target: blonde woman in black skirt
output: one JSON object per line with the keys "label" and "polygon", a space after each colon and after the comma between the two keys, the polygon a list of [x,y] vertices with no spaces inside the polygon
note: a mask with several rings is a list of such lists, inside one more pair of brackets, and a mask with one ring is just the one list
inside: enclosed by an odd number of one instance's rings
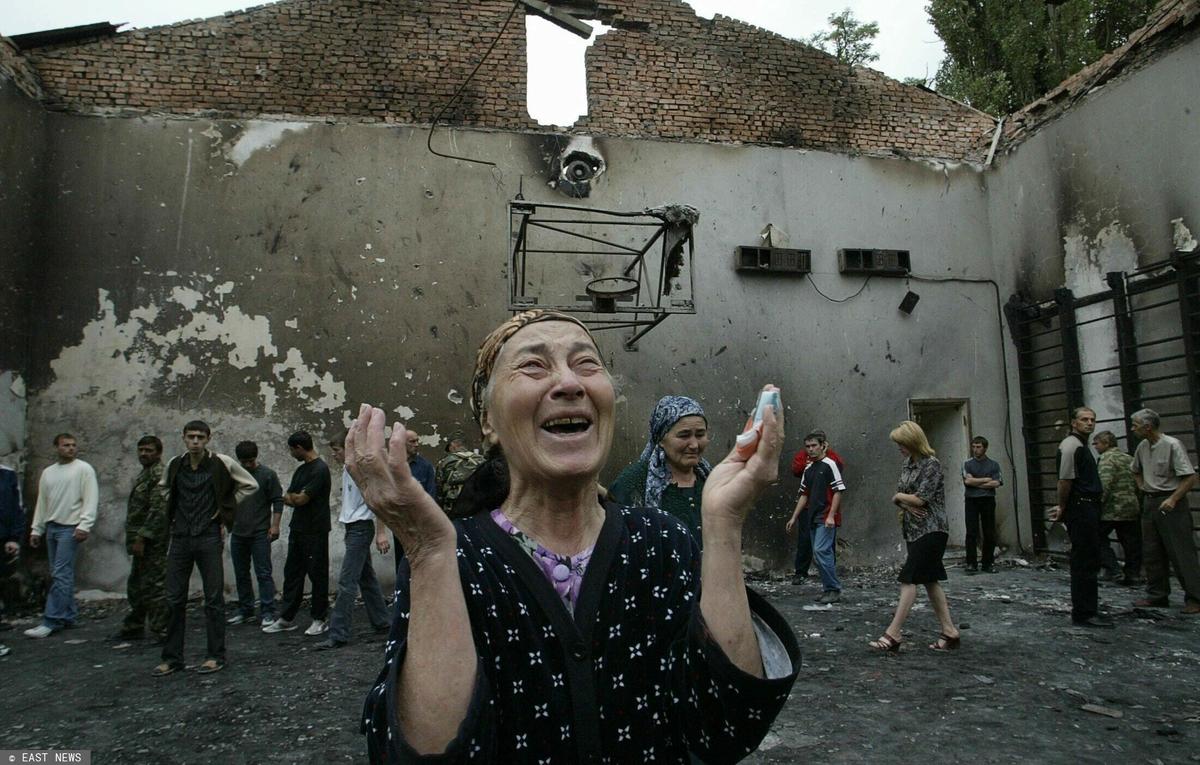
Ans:
{"label": "blonde woman in black skirt", "polygon": [[921,427],[917,423],[905,420],[889,436],[898,446],[904,461],[901,468],[898,490],[892,501],[897,506],[907,548],[907,558],[898,578],[901,583],[899,599],[893,620],[882,636],[869,644],[872,649],[892,653],[898,652],[902,641],[902,629],[915,600],[918,584],[925,586],[928,597],[941,629],[940,637],[928,648],[939,651],[955,650],[960,646],[960,634],[951,617],[945,593],[939,582],[947,579],[942,560],[948,537],[948,521],[946,513],[943,470]]}

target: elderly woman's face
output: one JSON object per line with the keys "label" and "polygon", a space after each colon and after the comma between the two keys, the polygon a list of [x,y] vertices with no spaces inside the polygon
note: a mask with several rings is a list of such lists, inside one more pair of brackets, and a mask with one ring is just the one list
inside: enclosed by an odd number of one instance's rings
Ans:
{"label": "elderly woman's face", "polygon": [[494,433],[505,454],[512,473],[527,480],[547,480],[598,475],[606,459],[612,441],[614,396],[613,385],[593,342],[582,328],[564,321],[544,321],[528,325],[513,335],[501,349],[491,376],[484,429]]}
{"label": "elderly woman's face", "polygon": [[705,419],[697,414],[683,417],[671,426],[668,432],[660,442],[668,462],[671,467],[681,472],[694,469],[701,459],[710,439]]}

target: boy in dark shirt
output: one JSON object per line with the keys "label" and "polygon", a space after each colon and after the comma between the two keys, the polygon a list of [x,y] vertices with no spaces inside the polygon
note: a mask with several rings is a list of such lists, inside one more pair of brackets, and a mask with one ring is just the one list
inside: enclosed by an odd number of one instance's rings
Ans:
{"label": "boy in dark shirt", "polygon": [[193,568],[199,569],[203,586],[207,658],[196,670],[201,673],[218,672],[226,665],[222,551],[224,529],[232,527],[237,504],[258,488],[255,481],[233,458],[207,450],[212,431],[204,421],[194,420],[184,425],[183,438],[187,452],[172,459],[165,469],[160,486],[167,494],[167,525],[170,535],[165,574],[165,595],[168,611],[168,628],[162,651],[162,661],[151,673],[160,678],[182,669],[188,585]]}
{"label": "boy in dark shirt", "polygon": [[250,572],[252,562],[259,589],[259,598],[261,606],[261,626],[266,627],[276,619],[275,589],[271,556],[271,545],[279,536],[283,507],[282,488],[276,472],[258,462],[258,447],[254,441],[241,441],[234,449],[239,462],[257,482],[258,490],[238,505],[230,540],[230,552],[234,570],[239,605],[238,612],[226,621],[232,625],[250,622],[254,617],[254,591]]}
{"label": "boy in dark shirt", "polygon": [[840,601],[841,584],[836,575],[836,531],[840,521],[841,493],[846,489],[839,467],[826,453],[826,440],[823,431],[814,431],[805,437],[804,445],[809,461],[801,478],[801,495],[787,527],[790,532],[807,507],[811,514],[811,529],[799,529],[800,534],[811,534],[813,555],[822,581],[823,592],[818,601],[831,604]]}
{"label": "boy in dark shirt", "polygon": [[313,621],[304,634],[314,636],[327,632],[329,582],[328,571],[328,535],[331,529],[330,510],[331,477],[328,466],[316,453],[311,435],[304,431],[297,431],[288,438],[289,451],[300,463],[283,498],[293,510],[289,531],[288,553],[285,561],[283,609],[279,619],[263,628],[263,632],[272,633],[296,629],[294,621],[302,603],[305,577],[311,582],[310,612]]}

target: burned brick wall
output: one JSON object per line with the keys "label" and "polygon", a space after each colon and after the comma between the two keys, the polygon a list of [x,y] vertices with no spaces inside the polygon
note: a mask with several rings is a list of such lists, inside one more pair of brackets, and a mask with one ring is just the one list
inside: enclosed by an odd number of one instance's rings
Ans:
{"label": "burned brick wall", "polygon": [[625,3],[599,3],[598,17],[616,29],[598,38],[587,54],[589,114],[576,127],[604,134],[729,142],[733,141],[869,153],[981,159],[977,144],[995,126],[992,118],[923,89],[908,86],[863,67],[848,67],[833,57],[807,45],[724,16],[701,20],[681,0],[637,0]]}
{"label": "burned brick wall", "polygon": [[[217,116],[320,116],[352,121],[428,124],[466,77],[500,29],[512,5],[501,0],[473,3],[403,0],[290,0],[220,17],[28,50],[26,57],[42,78],[49,105],[79,111],[133,110]],[[681,0],[597,2],[594,16],[614,28],[595,42],[587,54],[588,115],[574,127],[590,134],[695,141],[752,143],[877,154],[979,160],[982,140],[994,126],[991,118],[920,88],[909,87],[867,68],[848,68],[829,55],[804,44],[728,18],[701,19]],[[494,52],[444,120],[455,125],[516,130],[543,130],[527,114],[524,12],[518,10]]]}
{"label": "burned brick wall", "polygon": [[[191,114],[199,112],[245,116],[269,114],[348,117],[364,121],[428,123],[451,96],[500,29],[512,5],[504,0],[483,0],[467,3],[439,0],[292,0],[203,20],[128,32],[92,40],[30,50],[25,54],[40,73],[51,105],[78,110],[145,110]],[[447,120],[479,126],[516,128],[533,125],[526,112],[525,32],[522,14],[517,13],[489,59],[487,75],[471,82]]]}

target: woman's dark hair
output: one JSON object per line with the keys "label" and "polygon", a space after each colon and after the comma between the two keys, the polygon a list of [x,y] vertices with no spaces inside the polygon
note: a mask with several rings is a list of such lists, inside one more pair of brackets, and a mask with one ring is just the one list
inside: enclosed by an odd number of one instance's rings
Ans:
{"label": "woman's dark hair", "polygon": [[454,504],[453,518],[465,518],[481,512],[488,512],[501,506],[506,499],[510,488],[508,464],[499,445],[491,447],[486,454],[486,458],[463,483],[459,495]]}

